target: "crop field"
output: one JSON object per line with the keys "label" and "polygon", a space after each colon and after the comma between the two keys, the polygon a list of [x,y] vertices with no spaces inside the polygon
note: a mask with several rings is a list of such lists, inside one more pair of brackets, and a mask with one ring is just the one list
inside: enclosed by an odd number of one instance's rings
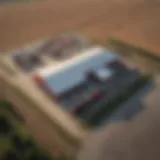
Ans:
{"label": "crop field", "polygon": [[76,31],[85,35],[90,38],[105,41],[109,35],[113,35],[118,37],[131,43],[137,44],[154,51],[158,52],[160,49],[159,42],[160,44],[160,32],[159,34],[160,23],[159,17],[160,9],[159,11],[160,1],[156,0],[114,0],[110,1],[104,0],[61,0],[57,1],[49,0],[45,0],[41,1],[33,1],[29,3],[11,3],[0,5],[0,50],[1,52],[21,46],[22,44],[29,43],[33,40],[42,39],[40,38],[51,36],[62,32],[71,31]]}

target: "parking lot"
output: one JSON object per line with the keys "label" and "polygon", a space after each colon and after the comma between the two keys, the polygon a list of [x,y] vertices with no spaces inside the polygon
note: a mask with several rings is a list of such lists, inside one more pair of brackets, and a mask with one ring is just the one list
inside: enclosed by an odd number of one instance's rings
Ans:
{"label": "parking lot", "polygon": [[160,146],[159,135],[160,131],[159,127],[160,123],[159,117],[160,109],[159,105],[160,103],[159,97],[160,93],[160,75],[155,78],[155,87],[151,91],[147,93],[143,100],[143,105],[144,109],[139,114],[129,121],[118,121],[111,123],[96,130],[90,132],[87,137],[85,137],[83,150],[80,151],[78,155],[79,160],[101,160],[108,159],[113,160],[118,159],[129,160],[127,159],[134,160],[139,160],[144,159],[148,160],[153,159],[155,160],[160,158],[159,150]]}

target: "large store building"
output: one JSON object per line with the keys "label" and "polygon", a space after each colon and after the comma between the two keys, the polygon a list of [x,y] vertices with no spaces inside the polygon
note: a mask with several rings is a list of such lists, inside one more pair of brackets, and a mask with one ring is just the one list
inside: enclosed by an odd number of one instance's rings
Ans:
{"label": "large store building", "polygon": [[[0,93],[2,98],[4,98],[14,104],[16,110],[24,116],[27,124],[33,128],[34,127],[41,125],[46,127],[39,131],[44,135],[48,129],[51,135],[56,134],[61,139],[63,140],[63,144],[59,144],[60,149],[70,155],[75,153],[75,150],[79,143],[83,138],[85,134],[90,127],[98,127],[107,122],[107,118],[113,113],[113,109],[110,107],[107,109],[117,98],[137,82],[140,77],[139,73],[133,69],[129,69],[119,58],[116,54],[100,46],[93,46],[87,41],[79,36],[63,35],[59,37],[28,46],[26,48],[5,54],[2,55],[0,60]],[[45,145],[51,145],[55,143],[55,136],[46,136],[51,143]],[[126,117],[129,112],[125,112],[119,117],[122,119]],[[114,105],[114,108],[119,108]],[[130,110],[129,105],[127,110]]]}

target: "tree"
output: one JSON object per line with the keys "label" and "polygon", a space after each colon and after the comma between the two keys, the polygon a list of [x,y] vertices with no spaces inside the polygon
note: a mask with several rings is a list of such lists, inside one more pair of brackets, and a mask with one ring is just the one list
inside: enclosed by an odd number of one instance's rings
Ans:
{"label": "tree", "polygon": [[46,154],[44,154],[46,153],[42,151],[35,148],[36,149],[33,149],[29,157],[29,160],[50,160],[50,157]]}
{"label": "tree", "polygon": [[15,152],[11,151],[6,151],[8,152],[4,153],[3,158],[5,160],[20,160],[20,159]]}
{"label": "tree", "polygon": [[25,146],[24,141],[25,140],[22,140],[20,136],[15,133],[16,134],[13,134],[11,138],[12,142],[12,143],[16,149],[17,151],[21,152],[25,151],[28,147]]}
{"label": "tree", "polygon": [[34,147],[34,143],[33,139],[29,137],[30,138],[27,138],[24,142],[25,147],[26,145],[26,148],[31,149]]}
{"label": "tree", "polygon": [[5,135],[9,133],[10,133],[10,132],[12,129],[12,127],[8,120],[5,116],[1,116],[0,119],[0,134]]}
{"label": "tree", "polygon": [[40,156],[37,152],[36,150],[33,150],[29,158],[29,160],[40,160]]}

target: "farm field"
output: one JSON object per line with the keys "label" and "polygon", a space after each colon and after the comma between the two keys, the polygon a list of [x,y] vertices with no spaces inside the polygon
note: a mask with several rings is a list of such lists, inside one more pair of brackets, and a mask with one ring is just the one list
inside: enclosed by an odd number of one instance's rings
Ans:
{"label": "farm field", "polygon": [[77,31],[87,36],[87,37],[100,40],[105,41],[109,35],[113,35],[130,42],[136,44],[144,46],[144,47],[157,52],[160,50],[159,41],[160,43],[160,38],[158,30],[160,26],[159,16],[160,10],[159,12],[160,1],[156,0],[130,0],[132,1],[124,0],[114,0],[110,1],[102,0],[66,0],[68,1],[61,0],[57,1],[49,0],[45,0],[41,1],[35,1],[28,3],[11,3],[0,5],[0,52],[16,48],[26,43],[30,43],[31,41],[54,35],[62,32],[69,31]]}

